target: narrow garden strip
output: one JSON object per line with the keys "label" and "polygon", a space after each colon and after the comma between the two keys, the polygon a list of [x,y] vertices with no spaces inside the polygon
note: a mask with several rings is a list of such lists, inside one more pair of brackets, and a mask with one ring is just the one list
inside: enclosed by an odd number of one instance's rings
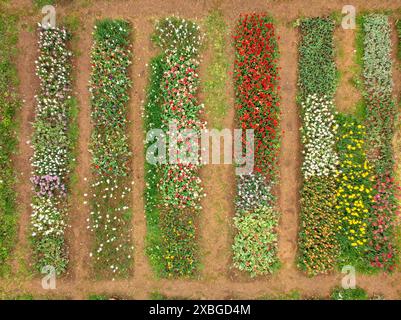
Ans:
{"label": "narrow garden strip", "polygon": [[72,156],[72,143],[69,133],[70,128],[71,82],[71,52],[66,48],[69,36],[65,28],[46,29],[39,25],[39,57],[36,63],[37,72],[40,82],[40,90],[37,96],[32,144],[34,151],[31,161],[33,170],[31,180],[34,191],[31,220],[32,224],[32,240],[35,266],[40,271],[43,266],[53,266],[58,274],[62,274],[67,268],[68,262],[68,252],[65,241],[64,234],[67,222],[68,204],[68,185],[71,165],[73,161]]}
{"label": "narrow garden strip", "polygon": [[238,176],[237,184],[236,214],[234,220],[236,231],[233,247],[233,264],[237,269],[248,272],[252,276],[270,274],[280,266],[277,255],[278,245],[277,227],[279,218],[279,214],[276,209],[276,198],[272,193],[278,179],[278,158],[280,146],[280,120],[279,69],[278,65],[279,53],[276,33],[272,19],[264,14],[245,14],[240,16],[234,32],[235,60],[234,65],[234,76],[236,121],[239,129],[254,129],[254,169],[251,174]]}
{"label": "narrow garden strip", "polygon": [[128,277],[131,268],[133,256],[133,251],[131,235],[132,231],[131,219],[132,215],[131,196],[132,187],[131,152],[129,147],[127,109],[129,98],[128,90],[131,86],[131,81],[129,75],[129,68],[132,59],[130,39],[131,33],[131,27],[128,22],[121,20],[105,20],[96,22],[94,34],[94,43],[92,49],[92,71],[90,85],[93,130],[91,138],[92,172],[91,190],[89,197],[90,209],[90,229],[94,234],[91,254],[95,276],[102,278]]}
{"label": "narrow garden strip", "polygon": [[334,49],[333,42],[334,22],[326,18],[309,18],[301,21],[300,27],[301,39],[299,50],[299,100],[301,108],[302,127],[301,132],[301,139],[304,147],[302,169],[303,180],[301,191],[301,222],[299,238],[299,256],[298,263],[300,268],[310,275],[329,272],[335,269],[340,248],[337,237],[338,217],[335,206],[336,178],[338,159],[336,145],[338,125],[335,116],[335,109],[333,99],[336,87],[336,69],[334,61]]}
{"label": "narrow garden strip", "polygon": [[0,277],[7,272],[8,266],[7,262],[14,244],[17,218],[16,212],[15,173],[12,163],[12,156],[15,152],[17,145],[16,131],[17,127],[15,116],[16,111],[20,106],[20,100],[16,92],[17,82],[16,67],[13,61],[18,38],[16,29],[17,21],[16,17],[7,13],[1,13],[0,16]]}
{"label": "narrow garden strip", "polygon": [[366,105],[366,122],[367,134],[366,139],[367,143],[368,157],[374,169],[375,178],[374,187],[374,199],[372,205],[369,222],[369,227],[373,235],[369,243],[369,261],[372,267],[389,271],[394,270],[396,258],[394,239],[394,224],[397,208],[395,196],[396,187],[394,180],[394,157],[392,143],[395,128],[394,123],[397,111],[393,96],[391,49],[391,30],[388,16],[383,14],[370,14],[363,17],[363,33],[364,37],[363,62],[364,97]]}
{"label": "narrow garden strip", "polygon": [[152,70],[151,81],[148,91],[148,99],[146,109],[146,129],[161,129],[167,134],[171,126],[176,126],[176,142],[178,151],[174,160],[169,157],[167,162],[156,165],[147,164],[146,212],[148,223],[148,246],[147,250],[156,271],[163,277],[192,276],[196,271],[198,266],[198,248],[196,238],[196,225],[197,217],[201,211],[200,200],[203,196],[203,191],[199,174],[200,163],[195,161],[189,163],[185,160],[187,141],[181,130],[191,129],[198,133],[204,128],[204,124],[200,117],[204,105],[198,104],[196,96],[199,85],[199,77],[198,73],[199,65],[199,51],[203,37],[198,26],[191,21],[174,17],[161,20],[157,23],[153,40],[162,50],[161,55],[153,60],[151,66]]}

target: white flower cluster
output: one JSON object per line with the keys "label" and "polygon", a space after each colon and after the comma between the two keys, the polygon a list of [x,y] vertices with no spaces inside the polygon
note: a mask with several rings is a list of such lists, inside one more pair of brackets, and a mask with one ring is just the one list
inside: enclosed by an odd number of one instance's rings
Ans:
{"label": "white flower cluster", "polygon": [[312,176],[328,176],[335,173],[338,162],[338,156],[336,152],[336,135],[338,128],[335,118],[333,102],[330,98],[324,96],[320,97],[316,95],[309,95],[302,104],[302,113],[303,125],[301,131],[302,137],[304,160],[302,166],[302,171],[305,178],[306,179]]}
{"label": "white flower cluster", "polygon": [[262,175],[258,173],[254,173],[247,175],[242,175],[238,177],[237,185],[236,210],[237,214],[244,212],[257,210],[263,207],[272,207],[274,197],[271,193],[272,185],[267,183],[266,179]]}
{"label": "white flower cluster", "polygon": [[59,236],[63,237],[64,231],[66,227],[66,224],[64,220],[64,215],[66,212],[65,206],[64,209],[61,202],[47,197],[36,197],[34,203],[30,206],[32,206],[33,212],[31,216],[32,230],[32,236],[40,235],[42,237],[53,236]]}
{"label": "white flower cluster", "polygon": [[160,21],[156,26],[156,35],[157,41],[163,50],[184,51],[192,55],[198,55],[204,36],[200,29],[199,25],[191,21],[175,17],[169,17]]}

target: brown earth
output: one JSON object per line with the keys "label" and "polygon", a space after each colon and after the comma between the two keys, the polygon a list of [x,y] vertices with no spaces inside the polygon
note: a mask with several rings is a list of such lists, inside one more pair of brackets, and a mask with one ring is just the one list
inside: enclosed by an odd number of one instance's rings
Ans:
{"label": "brown earth", "polygon": [[36,101],[34,97],[39,87],[39,82],[35,74],[35,63],[38,48],[36,42],[36,36],[34,32],[30,32],[25,30],[20,31],[18,45],[18,58],[16,63],[17,67],[18,77],[21,80],[19,88],[20,97],[24,100],[17,120],[20,126],[19,135],[18,153],[14,160],[17,177],[17,183],[16,187],[19,218],[18,235],[17,245],[15,249],[15,259],[13,263],[13,273],[19,273],[24,277],[27,275],[22,271],[27,267],[29,252],[29,240],[30,206],[32,193],[29,179],[31,175],[30,157],[33,153],[30,143],[33,131],[32,124],[34,120],[34,111]]}
{"label": "brown earth", "polygon": [[[317,16],[340,10],[347,2],[314,0],[307,3],[301,0],[285,1],[196,0],[146,1],[104,1],[76,0],[71,5],[57,5],[58,17],[77,13],[81,18],[81,24],[76,36],[80,37],[74,49],[81,53],[74,62],[76,69],[75,91],[79,102],[79,121],[80,137],[78,145],[77,172],[78,179],[71,197],[70,229],[67,235],[71,256],[70,275],[58,280],[57,290],[50,292],[42,289],[39,278],[29,279],[17,270],[24,270],[18,258],[15,263],[16,279],[0,280],[0,288],[7,291],[9,295],[27,292],[39,297],[65,297],[73,299],[85,299],[92,293],[135,298],[148,298],[150,293],[157,291],[168,296],[177,296],[191,298],[256,298],[266,295],[272,296],[298,289],[304,296],[327,297],[333,287],[340,284],[341,274],[308,278],[297,270],[295,265],[299,219],[300,150],[298,109],[295,102],[297,75],[297,30],[291,27],[291,23],[300,16]],[[203,202],[204,209],[200,219],[200,241],[203,269],[199,279],[189,280],[171,280],[157,279],[152,272],[144,252],[145,245],[146,223],[143,207],[144,174],[143,133],[141,117],[148,74],[146,65],[155,53],[150,40],[154,19],[174,14],[185,18],[203,19],[213,7],[221,9],[227,24],[232,27],[240,12],[266,11],[276,19],[280,37],[282,102],[282,123],[283,135],[280,159],[280,184],[279,201],[281,216],[279,231],[279,256],[282,263],[282,269],[273,276],[251,279],[234,274],[230,271],[234,188],[234,173],[231,167],[223,165],[205,166],[201,173],[207,197]],[[132,277],[126,280],[110,281],[95,281],[91,279],[89,262],[90,238],[87,229],[88,208],[83,205],[83,195],[88,189],[87,181],[90,171],[90,156],[88,149],[90,130],[90,112],[87,88],[90,70],[91,31],[95,20],[106,17],[127,19],[132,22],[135,31],[134,40],[133,87],[131,92],[130,115],[132,122],[133,177],[135,182],[133,193],[133,241],[135,246],[134,269]],[[20,151],[15,160],[18,175],[19,209],[21,213],[16,258],[22,256],[24,261],[29,261],[27,234],[30,210],[29,157],[32,151],[26,143],[32,135],[31,123],[34,110],[34,95],[37,85],[33,62],[37,56],[35,33],[22,30],[20,34],[18,65],[21,95],[26,100],[20,112]],[[357,284],[367,290],[369,294],[379,294],[389,299],[399,299],[401,295],[401,273],[397,272],[392,275],[358,276]],[[34,28],[35,23],[40,20],[40,13],[33,10],[26,1],[14,1],[12,7],[22,12],[24,24]],[[360,10],[385,8],[390,9],[401,7],[401,1],[354,0],[353,4]],[[222,126],[233,128],[234,113],[232,107],[222,122]],[[400,90],[400,72],[398,68],[394,73],[396,91]],[[349,50],[352,36],[340,40],[345,50]],[[340,88],[337,98],[341,102],[349,91]],[[233,97],[232,81],[227,84],[227,96]],[[201,72],[202,77],[209,57],[206,51]],[[233,57],[232,50],[229,45],[227,49],[231,64]],[[348,60],[338,63],[345,68],[353,61]],[[233,106],[233,98],[228,100]]]}
{"label": "brown earth", "polygon": [[337,27],[334,34],[334,41],[337,54],[336,61],[336,66],[341,75],[340,82],[339,82],[335,98],[335,106],[338,111],[349,113],[353,112],[357,103],[362,99],[361,93],[352,82],[354,77],[357,77],[355,58],[356,53],[355,42],[356,31],[353,29],[348,29],[346,30],[341,27]]}

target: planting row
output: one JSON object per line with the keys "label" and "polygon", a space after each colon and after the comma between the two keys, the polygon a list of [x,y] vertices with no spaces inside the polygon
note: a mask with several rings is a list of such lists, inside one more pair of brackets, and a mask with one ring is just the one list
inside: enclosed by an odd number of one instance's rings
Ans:
{"label": "planting row", "polygon": [[31,161],[33,170],[31,180],[34,192],[32,200],[32,212],[31,216],[32,230],[31,235],[35,265],[39,270],[46,266],[54,266],[58,275],[66,270],[68,262],[68,253],[64,237],[67,221],[68,199],[68,185],[71,166],[73,162],[72,153],[72,143],[70,125],[70,112],[72,103],[69,95],[71,90],[71,53],[67,48],[67,43],[69,36],[64,28],[49,29],[39,26],[39,56],[36,62],[37,75],[40,81],[40,91],[36,97],[37,103],[35,111],[34,132],[32,140],[33,154]]}
{"label": "planting row", "polygon": [[345,265],[351,265],[363,272],[370,272],[380,268],[390,271],[394,268],[395,261],[393,231],[393,224],[396,210],[392,142],[394,127],[395,107],[392,98],[390,26],[386,15],[364,15],[362,22],[364,44],[363,63],[363,73],[366,107],[364,120],[352,115],[336,114],[333,100],[336,84],[333,44],[333,35],[334,25],[331,20],[323,18],[304,19],[301,23],[301,36],[299,69],[300,73],[299,85],[302,122],[302,142],[304,146],[304,157],[302,166],[303,182],[301,193],[301,228],[299,240],[299,267],[311,275],[328,272]]}
{"label": "planting row", "polygon": [[94,42],[91,55],[92,61],[92,70],[90,83],[92,131],[90,151],[92,155],[92,175],[89,198],[90,210],[90,229],[93,234],[93,241],[91,254],[95,274],[99,277],[125,277],[129,275],[133,257],[131,216],[132,217],[131,195],[132,189],[131,154],[129,145],[128,132],[129,124],[127,107],[129,100],[128,90],[131,86],[129,72],[132,56],[132,47],[130,43],[131,28],[128,22],[121,20],[103,20],[96,23],[94,33]]}
{"label": "planting row", "polygon": [[[148,220],[148,252],[154,267],[160,275],[168,277],[193,275],[198,266],[198,261],[196,235],[196,221],[201,208],[200,201],[203,196],[203,191],[199,175],[199,161],[187,161],[186,157],[188,153],[194,152],[182,130],[190,129],[197,133],[205,126],[200,117],[204,106],[198,103],[196,97],[199,84],[199,77],[198,73],[199,63],[198,56],[202,38],[199,28],[195,23],[177,18],[166,18],[157,23],[154,41],[162,49],[162,53],[152,61],[152,68],[151,81],[148,91],[148,100],[146,108],[147,119],[146,123],[147,129],[160,128],[166,133],[171,133],[175,141],[168,141],[169,148],[175,145],[175,151],[169,151],[169,163],[160,163],[156,166],[147,165],[146,213]],[[151,136],[149,143],[154,140]],[[199,154],[195,154],[196,160]]]}
{"label": "planting row", "polygon": [[254,165],[253,172],[238,176],[237,181],[236,214],[234,220],[236,231],[233,247],[233,261],[236,268],[247,272],[252,276],[268,274],[273,272],[279,265],[277,254],[277,228],[279,215],[276,209],[276,197],[272,194],[277,181],[279,148],[280,148],[279,120],[280,108],[278,60],[279,56],[277,38],[271,18],[261,14],[241,15],[234,31],[235,60],[234,65],[235,106],[237,127],[243,128],[242,142],[245,153],[247,144],[245,130],[251,129],[254,133],[254,152],[249,156],[254,157]]}
{"label": "planting row", "polygon": [[298,98],[301,109],[302,126],[301,135],[301,140],[303,144],[303,162],[301,167],[303,178],[300,194],[301,210],[301,221],[299,239],[299,267],[309,274],[326,273],[335,267],[339,251],[339,242],[337,238],[338,216],[335,208],[336,174],[338,162],[338,156],[336,150],[336,144],[338,124],[335,115],[333,98],[336,84],[336,72],[334,60],[333,34],[334,24],[331,20],[320,18],[310,18],[302,21],[300,26],[301,40],[299,50],[299,94]]}
{"label": "planting row", "polygon": [[362,23],[364,39],[363,64],[364,96],[366,107],[366,125],[368,134],[366,138],[369,161],[372,165],[374,173],[373,192],[374,196],[368,223],[371,229],[371,234],[368,244],[368,261],[372,267],[389,271],[393,270],[396,262],[394,235],[394,225],[397,208],[395,196],[396,187],[394,181],[394,158],[392,141],[395,127],[394,123],[397,109],[392,94],[393,89],[392,76],[391,45],[391,30],[387,15],[373,14],[364,17]]}

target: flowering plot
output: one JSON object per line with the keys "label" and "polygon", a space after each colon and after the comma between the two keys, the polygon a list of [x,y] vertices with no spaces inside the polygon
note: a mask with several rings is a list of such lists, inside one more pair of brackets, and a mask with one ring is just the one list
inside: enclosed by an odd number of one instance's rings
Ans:
{"label": "flowering plot", "polygon": [[272,19],[263,14],[246,14],[240,16],[234,32],[235,60],[234,70],[235,102],[237,124],[243,129],[253,129],[255,141],[254,162],[254,172],[249,175],[239,177],[237,183],[236,215],[234,222],[237,232],[234,240],[233,249],[234,266],[240,270],[246,271],[252,276],[272,273],[279,265],[277,254],[277,228],[279,216],[274,207],[276,199],[270,192],[277,179],[279,146],[280,148],[279,120],[280,96],[278,59],[279,55],[277,40]]}
{"label": "flowering plot", "polygon": [[337,237],[338,219],[335,207],[336,173],[338,158],[336,147],[338,125],[335,116],[333,97],[335,90],[335,73],[333,38],[334,24],[330,19],[322,18],[310,18],[300,21],[301,39],[299,50],[299,78],[300,100],[302,121],[301,138],[304,147],[302,168],[303,180],[301,192],[301,222],[299,238],[299,252],[298,263],[301,269],[310,275],[329,272],[335,268],[340,248]]}
{"label": "flowering plot", "polygon": [[39,26],[39,57],[36,63],[37,74],[40,81],[40,90],[37,97],[37,104],[35,112],[34,133],[32,140],[32,145],[34,152],[31,161],[33,169],[33,175],[31,179],[34,191],[31,220],[32,226],[32,240],[35,264],[38,269],[48,265],[55,267],[57,274],[61,274],[66,270],[68,262],[68,255],[64,237],[64,233],[66,226],[68,181],[72,159],[71,154],[72,142],[69,135],[69,121],[71,81],[71,53],[67,48],[68,35],[66,30],[62,28],[50,29],[45,29]]}
{"label": "flowering plot", "polygon": [[[196,219],[201,209],[200,200],[204,195],[199,176],[199,164],[185,162],[181,154],[177,152],[175,163],[155,165],[147,164],[146,212],[148,220],[148,246],[147,251],[153,265],[159,274],[166,277],[183,276],[192,276],[198,265],[196,234]],[[148,101],[145,108],[147,117],[146,125],[147,129],[160,128],[166,133],[173,124],[177,129],[177,149],[181,151],[186,142],[185,138],[179,131],[183,129],[191,129],[198,133],[205,126],[199,115],[203,110],[203,105],[198,104],[196,96],[199,84],[198,70],[199,66],[198,54],[202,40],[202,35],[197,25],[193,22],[177,18],[167,18],[158,22],[153,40],[162,48],[163,52],[151,62],[152,70],[151,81],[148,91]]]}
{"label": "flowering plot", "polygon": [[92,166],[92,178],[90,200],[91,209],[90,216],[90,229],[94,235],[94,241],[91,254],[93,261],[95,274],[101,277],[124,277],[128,275],[132,261],[133,248],[131,241],[131,193],[132,175],[130,167],[131,152],[129,146],[127,131],[128,130],[127,105],[129,99],[128,90],[131,86],[128,69],[131,64],[131,50],[130,39],[131,29],[130,24],[122,20],[103,20],[96,23],[94,34],[94,43],[92,49],[92,71],[90,84],[93,130],[91,140]]}
{"label": "flowering plot", "polygon": [[369,213],[372,205],[373,191],[373,184],[374,178],[371,166],[368,162],[366,155],[364,144],[364,139],[366,135],[365,127],[350,116],[338,116],[340,127],[338,138],[338,149],[340,161],[338,175],[336,179],[338,184],[336,195],[336,206],[339,216],[339,237],[342,249],[340,261],[343,265],[349,264],[361,269],[365,269],[366,259],[366,250],[371,237],[369,225]]}
{"label": "flowering plot", "polygon": [[372,267],[389,271],[394,269],[396,257],[394,243],[394,221],[397,209],[395,194],[396,187],[394,181],[394,158],[392,146],[394,131],[394,121],[397,110],[392,95],[393,86],[392,77],[391,44],[391,31],[388,16],[381,14],[371,14],[363,17],[362,23],[364,38],[363,66],[364,94],[366,105],[366,125],[368,134],[366,138],[367,142],[368,156],[374,168],[375,177],[374,190],[374,199],[372,205],[369,222],[369,227],[373,235],[368,244],[370,248],[368,254],[370,263]]}

